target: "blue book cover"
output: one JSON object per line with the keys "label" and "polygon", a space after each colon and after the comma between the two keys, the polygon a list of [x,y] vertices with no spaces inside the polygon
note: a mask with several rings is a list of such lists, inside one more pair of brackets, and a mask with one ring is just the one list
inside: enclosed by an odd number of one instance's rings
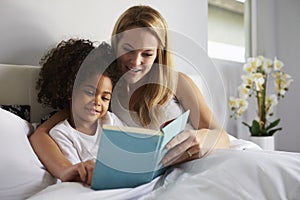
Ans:
{"label": "blue book cover", "polygon": [[165,146],[171,139],[185,129],[190,111],[189,110],[170,122],[165,123],[161,130],[154,130],[142,128],[117,126],[103,125],[103,128],[92,180],[91,188],[96,190],[105,189],[128,188],[132,188],[151,181],[158,176],[165,172],[166,169],[160,162],[163,157],[166,153]]}

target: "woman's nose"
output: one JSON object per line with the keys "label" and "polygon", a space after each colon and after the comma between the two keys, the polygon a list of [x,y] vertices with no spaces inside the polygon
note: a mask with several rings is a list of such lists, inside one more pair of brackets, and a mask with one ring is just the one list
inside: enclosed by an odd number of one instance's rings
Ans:
{"label": "woman's nose", "polygon": [[132,53],[131,59],[130,61],[132,65],[137,66],[141,65],[143,62],[143,58],[141,54],[142,53],[137,52],[133,52],[135,53]]}

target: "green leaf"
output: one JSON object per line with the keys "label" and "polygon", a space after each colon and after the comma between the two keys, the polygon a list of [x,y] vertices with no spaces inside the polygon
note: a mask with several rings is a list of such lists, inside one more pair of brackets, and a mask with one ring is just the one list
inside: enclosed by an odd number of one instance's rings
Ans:
{"label": "green leaf", "polygon": [[251,135],[253,135],[251,130],[251,126],[248,124],[244,122],[241,123],[243,124],[249,128],[249,133],[250,131]]}
{"label": "green leaf", "polygon": [[280,120],[281,119],[278,119],[270,123],[270,125],[265,129],[268,130],[269,130],[273,128],[279,124]]}
{"label": "green leaf", "polygon": [[248,124],[244,122],[241,123],[250,128],[252,127]]}
{"label": "green leaf", "polygon": [[271,136],[276,132],[282,130],[282,128],[275,128],[277,129],[270,130],[268,133],[269,136]]}
{"label": "green leaf", "polygon": [[254,121],[253,119],[252,124],[250,131],[252,135],[253,136],[260,136],[260,129],[259,124],[255,119]]}
{"label": "green leaf", "polygon": [[263,136],[268,136],[267,130],[265,129],[261,129],[260,131],[260,135]]}

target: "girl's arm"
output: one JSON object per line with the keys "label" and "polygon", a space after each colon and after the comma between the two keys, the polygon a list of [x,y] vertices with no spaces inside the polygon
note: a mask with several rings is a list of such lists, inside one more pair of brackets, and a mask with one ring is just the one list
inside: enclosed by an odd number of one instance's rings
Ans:
{"label": "girl's arm", "polygon": [[205,100],[200,91],[193,81],[186,75],[182,73],[178,73],[178,81],[176,93],[177,98],[185,110],[190,109],[190,120],[195,130],[184,131],[172,139],[168,144],[166,148],[170,150],[164,158],[162,162],[167,165],[178,163],[199,158],[206,154],[210,150],[213,148],[229,148],[229,138],[226,132],[219,124],[213,115],[205,101]]}

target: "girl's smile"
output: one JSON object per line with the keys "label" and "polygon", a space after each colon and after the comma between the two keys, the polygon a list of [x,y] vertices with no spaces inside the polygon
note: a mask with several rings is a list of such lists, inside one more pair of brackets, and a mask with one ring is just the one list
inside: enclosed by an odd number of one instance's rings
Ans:
{"label": "girl's smile", "polygon": [[112,90],[112,84],[111,79],[107,77],[100,74],[96,74],[91,77],[85,81],[76,89],[72,99],[72,112],[75,122],[77,122],[76,126],[81,123],[95,123],[97,120],[105,115],[108,109],[110,101]]}

